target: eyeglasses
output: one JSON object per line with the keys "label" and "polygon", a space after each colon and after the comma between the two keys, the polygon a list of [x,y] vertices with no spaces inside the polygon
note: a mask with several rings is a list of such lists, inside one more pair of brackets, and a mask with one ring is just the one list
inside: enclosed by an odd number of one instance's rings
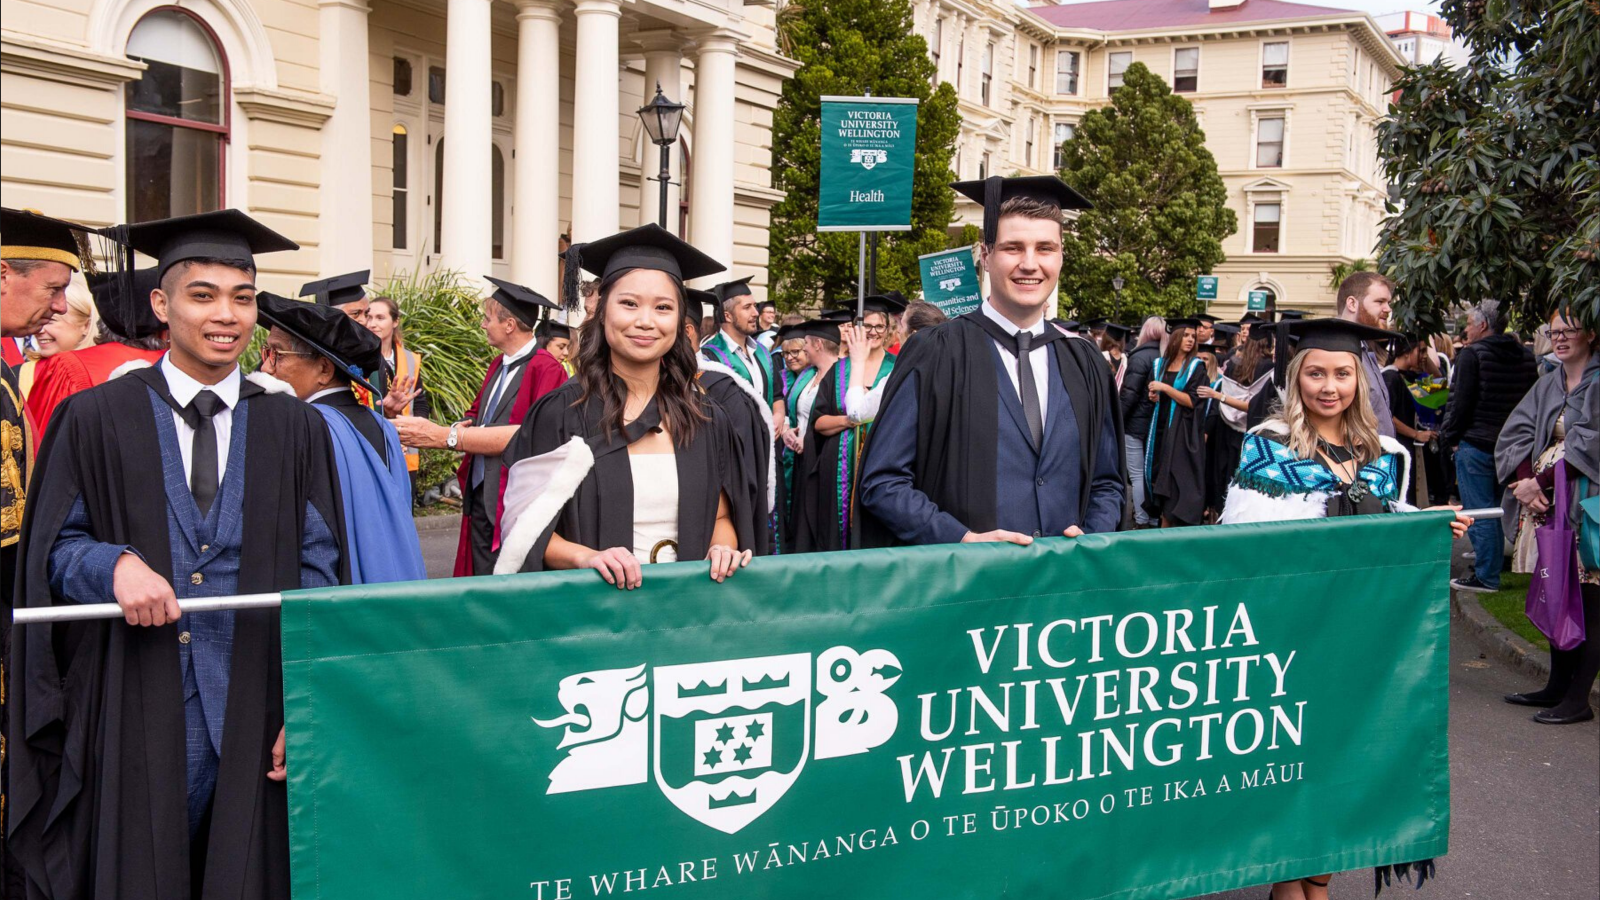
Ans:
{"label": "eyeglasses", "polygon": [[311,357],[317,355],[310,352],[295,351],[279,349],[269,345],[264,347],[261,354],[263,362],[266,362],[282,356],[296,356]]}
{"label": "eyeglasses", "polygon": [[803,355],[805,352],[803,348],[797,349],[786,349],[781,352],[784,357],[797,357]]}
{"label": "eyeglasses", "polygon": [[863,325],[863,330],[869,334],[874,333],[881,334],[887,332],[887,325]]}
{"label": "eyeglasses", "polygon": [[1570,328],[1565,328],[1557,329],[1553,328],[1548,331],[1549,337],[1553,340],[1563,340],[1576,337],[1582,333],[1582,329]]}

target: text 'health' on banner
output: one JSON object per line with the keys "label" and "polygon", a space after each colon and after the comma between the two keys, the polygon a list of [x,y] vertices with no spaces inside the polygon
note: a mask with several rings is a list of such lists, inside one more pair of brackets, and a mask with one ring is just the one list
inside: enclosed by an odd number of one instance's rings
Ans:
{"label": "text 'health' on banner", "polygon": [[[709,581],[705,562],[648,566],[642,589],[620,593],[587,570],[285,593],[282,612],[294,895],[299,900],[346,900],[351,897],[606,898],[648,890],[664,898],[1124,898],[1165,900],[1445,854],[1449,820],[1447,738],[1449,513],[1422,513],[1261,525],[1233,525],[1040,540],[1028,548],[999,544],[918,547],[758,559],[723,585]],[[1219,575],[1214,559],[1271,559],[1274,563]]]}
{"label": "text 'health' on banner", "polygon": [[826,97],[821,98],[821,162],[817,231],[910,231],[913,183],[915,168],[918,101],[914,98]]}

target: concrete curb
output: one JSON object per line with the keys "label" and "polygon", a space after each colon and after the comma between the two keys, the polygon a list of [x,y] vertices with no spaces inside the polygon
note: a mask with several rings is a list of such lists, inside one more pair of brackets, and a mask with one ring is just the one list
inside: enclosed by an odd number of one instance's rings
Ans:
{"label": "concrete curb", "polygon": [[[1476,640],[1489,654],[1517,670],[1542,681],[1550,678],[1549,656],[1503,625],[1482,607],[1473,592],[1451,590],[1451,606],[1463,619]],[[1590,688],[1590,704],[1600,706],[1600,682]],[[1541,684],[1529,686],[1528,690],[1536,690]],[[1590,639],[1600,639],[1599,635]]]}
{"label": "concrete curb", "polygon": [[419,533],[438,531],[459,531],[461,519],[461,514],[453,514],[418,517],[413,520]]}

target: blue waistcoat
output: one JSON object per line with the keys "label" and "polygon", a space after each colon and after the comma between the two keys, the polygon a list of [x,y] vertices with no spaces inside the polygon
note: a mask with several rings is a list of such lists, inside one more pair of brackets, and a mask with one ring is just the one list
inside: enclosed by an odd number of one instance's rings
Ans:
{"label": "blue waistcoat", "polygon": [[[149,392],[155,416],[163,465],[174,589],[179,600],[237,595],[243,529],[248,401],[240,401],[232,411],[231,435],[226,469],[208,515],[202,518],[190,491],[170,406],[153,390]],[[179,622],[179,656],[184,689],[190,828],[194,829],[215,787],[224,725],[233,649],[234,612],[187,613]]]}
{"label": "blue waistcoat", "polygon": [[1015,358],[991,346],[996,367],[1002,411],[998,418],[997,487],[997,528],[1037,536],[1060,536],[1068,526],[1079,525],[1081,462],[1081,436],[1069,393],[1064,389],[1056,356],[1048,346],[1042,349],[1048,362],[1046,382],[1049,390],[1043,447],[1035,452],[1017,391],[1013,386],[1010,366],[1016,366]]}

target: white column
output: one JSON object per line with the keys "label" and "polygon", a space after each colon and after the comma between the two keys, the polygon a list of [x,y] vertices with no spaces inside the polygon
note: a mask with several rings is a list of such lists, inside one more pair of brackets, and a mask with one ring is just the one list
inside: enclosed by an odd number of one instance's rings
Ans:
{"label": "white column", "polygon": [[365,0],[320,0],[319,62],[321,91],[336,98],[333,114],[322,127],[322,175],[320,221],[320,273],[327,276],[371,267],[373,255],[374,178],[372,168],[372,133],[368,39],[368,7]]}
{"label": "white column", "polygon": [[572,240],[585,243],[608,236],[619,230],[619,36],[620,0],[578,0],[573,129]]}
{"label": "white column", "polygon": [[491,273],[491,209],[492,101],[490,0],[448,0],[447,15],[445,131],[441,245],[442,264],[473,280]]}
{"label": "white column", "polygon": [[734,220],[735,118],[735,73],[738,50],[737,35],[719,30],[699,39],[695,76],[694,133],[694,153],[690,211],[691,244],[730,268],[733,261]]}
{"label": "white column", "polygon": [[[670,30],[639,33],[638,38],[644,50],[646,65],[641,107],[653,101],[658,83],[668,100],[685,104],[681,76],[684,35]],[[667,194],[667,229],[676,234],[678,229],[681,184],[680,155],[675,146],[670,155],[671,181]],[[660,200],[660,185],[656,181],[642,180],[638,224],[659,222]],[[660,147],[649,143],[644,149],[641,172],[645,179],[658,177],[660,169]]]}
{"label": "white column", "polygon": [[519,0],[517,93],[515,129],[515,189],[513,211],[512,279],[559,302],[557,247],[560,234],[559,209],[559,137],[560,17],[558,0]]}

